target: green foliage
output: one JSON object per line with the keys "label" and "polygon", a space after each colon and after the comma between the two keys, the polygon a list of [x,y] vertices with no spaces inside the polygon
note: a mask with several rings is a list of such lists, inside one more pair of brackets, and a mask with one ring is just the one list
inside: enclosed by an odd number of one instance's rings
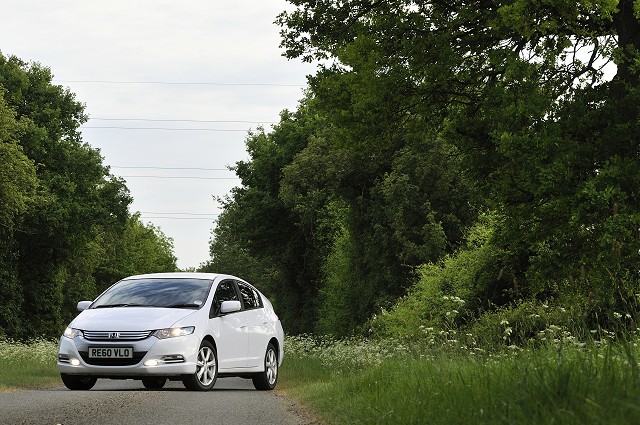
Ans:
{"label": "green foliage", "polygon": [[[419,317],[448,308],[437,297],[454,295],[465,301],[464,314],[455,320],[470,320],[499,306],[511,306],[520,299],[544,300],[566,296],[576,300],[589,299],[587,323],[602,323],[612,310],[633,313],[633,295],[637,290],[637,256],[640,248],[638,186],[638,124],[640,74],[637,67],[640,25],[633,0],[599,2],[519,1],[500,3],[391,1],[374,3],[354,0],[344,2],[295,0],[295,8],[280,15],[285,55],[311,61],[332,58],[331,66],[321,62],[318,74],[309,80],[317,105],[334,127],[335,145],[373,161],[360,169],[359,192],[341,191],[356,219],[349,218],[346,224],[352,237],[369,247],[350,263],[363,275],[380,294],[378,301],[399,296],[406,284],[393,289],[378,282],[397,275],[405,283],[409,277],[397,265],[439,264],[422,268],[421,290],[430,301],[429,308],[420,307],[423,298],[401,302],[394,308],[408,310],[400,321],[415,333],[408,311],[418,310]],[[452,258],[451,253],[461,242],[461,230],[473,221],[473,214],[462,215],[465,196],[473,206],[486,205],[502,218],[487,249],[464,250]],[[618,69],[613,79],[605,75],[603,65],[613,61]],[[451,187],[462,187],[459,194],[451,193]],[[423,178],[431,173],[443,179]],[[367,261],[371,253],[378,263]]]}
{"label": "green foliage", "polygon": [[360,323],[368,317],[370,308],[369,304],[372,300],[372,290],[358,273],[352,262],[356,257],[356,243],[346,229],[343,229],[340,235],[336,238],[333,248],[323,266],[324,282],[319,294],[320,298],[319,314],[317,329],[320,333],[341,336],[349,335],[355,331]]}
{"label": "green foliage", "polygon": [[[316,97],[304,100],[296,115],[285,113],[273,132],[252,134],[246,142],[252,161],[238,164],[237,173],[243,180],[243,187],[237,188],[226,202],[211,244],[212,261],[205,268],[212,271],[217,267],[237,271],[242,276],[255,275],[258,283],[273,298],[291,332],[319,330],[338,335],[348,334],[359,328],[377,308],[389,304],[408,287],[413,267],[429,260],[437,260],[443,253],[454,249],[462,239],[463,229],[475,216],[475,210],[468,207],[475,197],[473,186],[461,171],[453,148],[425,135],[413,134],[410,127],[388,137],[393,146],[378,152],[357,152],[341,138],[357,136],[343,133],[333,115],[327,115]],[[363,127],[362,142],[378,136]],[[300,322],[301,316],[311,320]]]}
{"label": "green foliage", "polygon": [[0,338],[7,333],[13,335],[21,331],[22,326],[19,316],[23,299],[18,280],[14,254],[15,244],[13,235],[17,232],[25,232],[21,228],[23,215],[36,201],[37,197],[36,190],[38,185],[35,166],[24,153],[17,140],[25,123],[16,120],[14,111],[6,104],[3,93],[0,93],[0,165],[0,222],[0,297],[3,301],[0,306]]}
{"label": "green foliage", "polygon": [[[94,267],[97,287],[99,293],[118,280],[128,276],[148,273],[177,271],[176,258],[173,253],[173,240],[165,235],[159,228],[150,223],[143,223],[138,212],[128,217],[121,232],[115,233],[104,233],[98,236],[95,246],[99,253],[100,262]],[[95,296],[86,292],[83,299]]]}
{"label": "green foliage", "polygon": [[[343,336],[363,330],[368,317],[377,313],[371,327],[381,333],[420,335],[424,328],[446,326],[452,331],[483,316],[490,323],[507,310],[516,317],[547,302],[564,299],[577,314],[586,314],[584,326],[609,325],[611,310],[635,316],[640,225],[638,142],[640,103],[638,61],[640,27],[633,1],[577,2],[516,0],[509,2],[449,2],[396,0],[384,2],[292,0],[293,8],[278,17],[286,57],[319,62],[317,75],[309,77],[309,92],[296,113],[286,113],[274,132],[253,134],[246,143],[252,160],[238,165],[237,172],[244,182],[226,206],[228,212],[212,245],[213,258],[231,252],[255,269],[267,267],[275,298],[285,310],[287,323],[312,317],[293,332],[314,329]],[[480,218],[476,228],[465,243],[465,233],[486,209],[494,218]],[[607,62],[617,66],[613,79],[604,72]],[[521,339],[543,323],[537,323],[521,333]],[[407,296],[417,269],[420,280]]]}
{"label": "green foliage", "polygon": [[98,151],[81,142],[78,126],[85,121],[84,108],[69,91],[51,83],[52,76],[50,70],[37,64],[28,64],[14,57],[6,58],[0,55],[0,83],[4,87],[7,104],[14,112],[16,117],[23,125],[16,140],[25,156],[36,166],[34,176],[37,180],[37,197],[20,215],[20,231],[12,234],[11,261],[6,266],[14,276],[14,282],[20,282],[21,300],[30,302],[20,306],[22,332],[11,336],[40,335],[56,336],[73,314],[64,298],[70,288],[78,288],[79,292],[95,293],[93,271],[98,261],[96,250],[91,245],[100,229],[116,225],[124,220],[130,200],[123,183],[110,179]]}
{"label": "green foliage", "polygon": [[79,299],[93,299],[105,286],[126,275],[152,271],[176,270],[171,241],[156,228],[140,224],[138,216],[131,216],[128,210],[131,199],[123,180],[110,175],[99,152],[82,141],[78,128],[86,119],[84,108],[69,90],[53,84],[51,71],[43,66],[0,54],[0,294],[3,301],[0,307],[0,335],[22,339],[38,336],[57,337],[69,320],[77,313],[75,306]]}
{"label": "green foliage", "polygon": [[236,173],[242,180],[243,186],[234,189],[230,197],[223,200],[224,209],[213,232],[211,247],[212,260],[200,269],[226,273],[233,272],[240,277],[244,277],[262,290],[274,303],[287,331],[293,333],[312,330],[316,319],[316,300],[319,282],[320,259],[328,248],[321,241],[325,236],[317,234],[317,228],[325,222],[322,196],[310,195],[308,199],[318,200],[318,204],[302,207],[294,197],[285,201],[281,195],[281,183],[285,168],[307,144],[317,125],[317,119],[303,103],[295,114],[284,111],[281,115],[281,121],[270,134],[261,129],[250,134],[246,143],[251,160],[237,163]]}
{"label": "green foliage", "polygon": [[489,355],[440,350],[414,352],[397,349],[397,341],[318,341],[300,338],[293,340],[282,368],[279,384],[313,410],[323,420],[338,424],[469,424],[547,424],[551,423],[568,424],[600,423],[635,424],[640,418],[637,408],[639,377],[636,365],[639,353],[635,343],[623,343],[588,349],[564,346],[560,351],[552,344],[536,350]]}
{"label": "green foliage", "polygon": [[454,255],[445,256],[441,262],[424,265],[419,270],[418,280],[406,296],[399,299],[388,312],[386,309],[379,310],[370,322],[371,331],[377,334],[399,337],[421,337],[425,328],[449,330],[467,322],[479,312],[513,296],[513,275],[507,267],[509,256],[495,245],[492,239],[497,218],[489,215],[484,215],[479,223],[469,231],[467,246],[460,250]]}
{"label": "green foliage", "polygon": [[[583,269],[583,277],[559,281],[545,281],[545,293],[525,293],[519,287],[516,273],[508,267],[513,262],[510,252],[501,250],[497,244],[495,228],[503,223],[494,215],[483,215],[481,222],[469,231],[467,245],[454,255],[446,256],[440,263],[424,265],[420,270],[419,279],[406,296],[402,297],[389,309],[381,309],[369,322],[369,331],[374,335],[425,341],[431,345],[443,340],[448,341],[460,339],[470,346],[492,347],[537,345],[550,336],[586,341],[604,334],[628,335],[636,333],[637,313],[640,309],[638,287],[633,277],[627,275],[618,286],[613,282],[598,282]],[[605,287],[609,288],[609,297],[597,291]],[[530,275],[529,280],[535,281],[541,277]],[[544,264],[551,263],[551,259],[546,258]],[[541,267],[534,263],[532,270]]]}
{"label": "green foliage", "polygon": [[7,105],[2,93],[0,93],[0,156],[3,166],[0,170],[0,224],[4,227],[3,231],[11,231],[15,219],[23,213],[33,201],[37,184],[35,166],[24,153],[17,141],[20,132],[25,123],[18,122],[15,117],[15,112]]}
{"label": "green foliage", "polygon": [[480,347],[497,347],[502,346],[519,347],[526,346],[533,347],[555,342],[561,344],[584,346],[580,341],[589,341],[602,336],[602,332],[590,333],[587,321],[590,307],[585,301],[566,298],[561,301],[557,301],[553,303],[534,300],[523,300],[512,305],[483,313],[478,319],[467,326],[461,331],[473,335],[473,341]]}
{"label": "green foliage", "polygon": [[0,370],[0,392],[7,389],[41,388],[45,386],[55,384],[60,385],[59,373],[56,366],[58,341],[38,339],[22,343],[0,339],[0,361],[3,366]]}

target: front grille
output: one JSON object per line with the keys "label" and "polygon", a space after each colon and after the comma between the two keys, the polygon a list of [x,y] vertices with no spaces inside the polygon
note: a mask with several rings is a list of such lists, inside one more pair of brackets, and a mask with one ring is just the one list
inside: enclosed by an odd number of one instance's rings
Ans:
{"label": "front grille", "polygon": [[133,352],[133,358],[112,359],[96,358],[90,358],[88,355],[88,351],[80,351],[79,353],[82,358],[84,362],[90,365],[103,366],[131,366],[139,363],[146,354],[146,352]]}
{"label": "front grille", "polygon": [[123,331],[119,332],[113,331],[83,331],[84,338],[91,341],[133,341],[142,340],[147,338],[151,335],[153,331]]}

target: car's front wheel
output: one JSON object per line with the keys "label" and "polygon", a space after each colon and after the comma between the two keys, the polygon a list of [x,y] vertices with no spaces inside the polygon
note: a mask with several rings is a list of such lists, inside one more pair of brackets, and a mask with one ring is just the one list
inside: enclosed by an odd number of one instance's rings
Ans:
{"label": "car's front wheel", "polygon": [[94,386],[98,379],[93,377],[87,376],[79,376],[75,375],[61,374],[61,378],[64,384],[68,389],[73,390],[90,390]]}
{"label": "car's front wheel", "polygon": [[159,389],[163,388],[168,378],[164,377],[153,377],[151,378],[144,378],[143,377],[142,382],[145,388],[150,389]]}
{"label": "car's front wheel", "polygon": [[187,389],[197,391],[203,391],[210,390],[215,384],[218,372],[217,355],[215,348],[209,341],[205,340],[201,343],[198,353],[197,358],[196,370],[194,374],[183,376],[183,384]]}
{"label": "car's front wheel", "polygon": [[264,371],[254,375],[252,379],[254,386],[257,390],[273,390],[277,384],[278,374],[278,358],[276,348],[269,342],[264,359]]}

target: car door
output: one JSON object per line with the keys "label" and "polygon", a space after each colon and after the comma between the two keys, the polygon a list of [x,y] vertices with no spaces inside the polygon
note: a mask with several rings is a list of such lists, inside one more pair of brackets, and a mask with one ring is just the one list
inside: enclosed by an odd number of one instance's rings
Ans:
{"label": "car door", "polygon": [[247,326],[248,340],[248,367],[255,367],[260,366],[264,360],[267,344],[273,332],[269,330],[268,320],[264,312],[264,307],[261,298],[258,293],[253,287],[242,281],[236,281],[244,308],[243,319]]}
{"label": "car door", "polygon": [[248,337],[247,326],[241,311],[225,314],[220,313],[220,306],[223,301],[240,300],[234,280],[227,279],[220,282],[217,287],[212,304],[209,316],[212,327],[217,331],[217,344],[218,363],[219,371],[223,373],[225,369],[243,368],[247,367],[248,344]]}

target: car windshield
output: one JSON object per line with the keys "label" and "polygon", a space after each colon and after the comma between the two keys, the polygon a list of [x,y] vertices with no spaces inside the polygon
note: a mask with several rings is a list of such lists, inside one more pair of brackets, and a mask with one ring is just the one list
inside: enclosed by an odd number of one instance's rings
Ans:
{"label": "car windshield", "polygon": [[156,307],[179,308],[200,308],[205,301],[212,283],[210,280],[181,278],[168,279],[160,278],[153,278],[149,279],[134,279],[121,281],[111,287],[93,303],[92,308],[129,307]]}

